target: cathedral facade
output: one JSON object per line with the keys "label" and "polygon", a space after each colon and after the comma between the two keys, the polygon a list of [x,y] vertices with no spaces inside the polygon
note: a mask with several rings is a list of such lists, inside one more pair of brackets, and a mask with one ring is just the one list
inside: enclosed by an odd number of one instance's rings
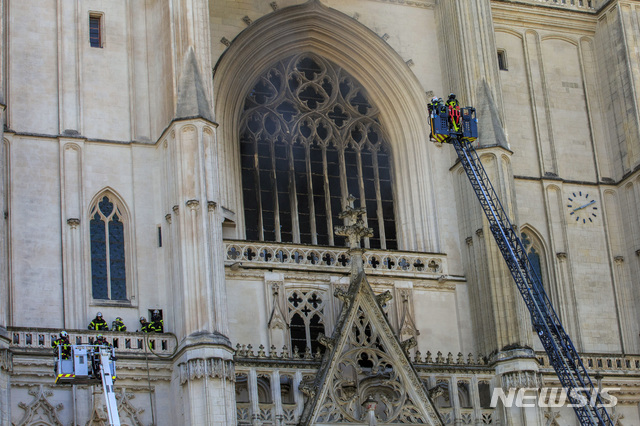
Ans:
{"label": "cathedral facade", "polygon": [[[640,2],[634,0],[149,0],[0,0],[0,110],[2,118],[0,165],[0,425],[108,425],[101,385],[56,385],[51,343],[65,329],[73,344],[89,344],[97,334],[86,327],[100,311],[108,323],[120,316],[128,330],[102,332],[117,353],[116,397],[122,425],[326,425],[330,424],[579,425],[573,409],[555,392],[561,387],[452,145],[430,142],[427,103],[455,92],[461,105],[476,107],[479,136],[474,146],[547,294],[597,388],[613,396],[607,409],[614,425],[640,425],[640,37]],[[143,333],[139,318],[163,317],[164,333]]]}

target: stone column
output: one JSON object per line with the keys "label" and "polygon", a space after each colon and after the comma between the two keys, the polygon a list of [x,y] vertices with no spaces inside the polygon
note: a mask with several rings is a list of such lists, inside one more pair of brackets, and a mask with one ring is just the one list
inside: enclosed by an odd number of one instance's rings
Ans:
{"label": "stone column", "polygon": [[491,0],[474,0],[456,1],[438,0],[436,8],[438,32],[442,55],[442,72],[447,90],[456,93],[463,106],[470,105],[478,109],[478,117],[483,117],[478,126],[481,137],[479,141],[480,145],[497,145],[508,147],[503,127],[504,115],[499,80],[499,74],[496,57],[497,53],[491,10]]}
{"label": "stone column", "polygon": [[82,184],[82,147],[81,142],[60,139],[60,164],[62,225],[63,292],[64,296],[62,309],[63,315],[61,326],[65,328],[83,328],[88,319],[85,310],[87,304],[87,286],[83,284],[82,235],[83,215]]}
{"label": "stone column", "polygon": [[179,385],[182,389],[185,406],[183,421],[192,425],[235,424],[235,401],[233,363],[233,352],[228,336],[222,234],[222,218],[216,202],[218,194],[217,157],[210,154],[215,152],[215,123],[200,118],[175,121],[167,139],[165,178],[165,206],[173,212],[166,215],[171,228],[168,255],[167,274],[173,297],[172,311],[176,334],[179,340],[179,354],[174,364],[180,375]]}
{"label": "stone column", "polygon": [[11,383],[12,361],[12,355],[8,348],[10,341],[7,335],[3,334],[0,334],[0,425],[11,425],[11,416],[10,393]]}
{"label": "stone column", "polygon": [[545,425],[543,412],[538,403],[538,399],[542,382],[542,378],[538,371],[538,365],[531,352],[517,350],[498,353],[496,368],[496,374],[499,379],[497,386],[501,386],[506,396],[510,391],[518,393],[525,388],[523,402],[530,407],[516,407],[515,403],[510,407],[505,407],[500,401],[496,409],[500,414],[500,424],[515,426],[541,426]]}
{"label": "stone column", "polygon": [[9,144],[3,140],[4,120],[4,105],[0,104],[0,337],[6,333],[6,328],[10,323],[11,301],[10,284],[11,286],[10,273],[10,208],[9,203],[10,175]]}
{"label": "stone column", "polygon": [[[482,210],[465,174],[454,170],[460,181],[458,186],[460,190],[460,210],[469,212],[466,221],[461,222],[461,236],[466,237],[467,247],[465,263],[468,271],[472,314],[475,319],[474,328],[479,351],[485,355],[506,349],[532,347],[532,337],[530,316],[502,255],[494,239]],[[485,169],[502,204],[513,225],[517,223],[513,191],[513,177],[510,172],[510,152],[498,147],[481,149],[479,153]]]}

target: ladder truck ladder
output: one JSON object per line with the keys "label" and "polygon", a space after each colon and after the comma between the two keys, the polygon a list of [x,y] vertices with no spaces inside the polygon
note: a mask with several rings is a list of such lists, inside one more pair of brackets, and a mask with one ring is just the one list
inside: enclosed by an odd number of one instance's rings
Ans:
{"label": "ladder truck ladder", "polygon": [[90,385],[97,385],[101,383],[107,409],[108,421],[109,426],[121,426],[117,408],[117,402],[114,390],[114,381],[116,377],[115,354],[114,349],[110,347],[96,344],[82,345],[71,345],[67,343],[64,349],[68,349],[68,353],[64,353],[62,344],[56,348],[55,370],[56,374],[55,384]]}
{"label": "ladder truck ladder", "polygon": [[476,195],[487,218],[493,236],[530,313],[534,329],[537,333],[550,361],[569,397],[581,425],[606,426],[614,426],[605,408],[597,390],[594,386],[573,344],[564,329],[544,290],[540,280],[530,262],[518,232],[511,223],[490,181],[477,153],[469,141],[464,139],[462,135],[451,132],[447,142],[452,143]]}
{"label": "ladder truck ladder", "polygon": [[108,420],[110,426],[119,426],[121,425],[117,408],[117,403],[113,383],[113,379],[115,376],[115,371],[112,371],[113,365],[111,362],[112,356],[112,349],[105,347],[99,347],[99,353],[95,354],[100,357],[100,373],[105,401],[107,408]]}

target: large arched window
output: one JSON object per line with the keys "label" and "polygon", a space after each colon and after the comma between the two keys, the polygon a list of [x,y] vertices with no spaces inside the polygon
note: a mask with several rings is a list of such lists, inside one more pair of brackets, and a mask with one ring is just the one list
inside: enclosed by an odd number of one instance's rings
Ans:
{"label": "large arched window", "polygon": [[363,87],[350,75],[334,64],[314,54],[306,53],[282,60],[263,73],[246,97],[241,122],[240,139],[246,239],[255,240],[327,245],[344,245],[344,238],[333,235],[333,227],[344,224],[338,217],[350,193],[367,209],[368,226],[374,229],[374,236],[364,241],[367,247],[397,249],[390,151],[378,117],[378,110],[370,101]]}
{"label": "large arched window", "polygon": [[96,201],[91,210],[90,217],[91,280],[92,286],[92,295],[93,299],[112,300],[127,300],[127,286],[125,254],[125,221],[122,207],[112,195],[106,194]]}

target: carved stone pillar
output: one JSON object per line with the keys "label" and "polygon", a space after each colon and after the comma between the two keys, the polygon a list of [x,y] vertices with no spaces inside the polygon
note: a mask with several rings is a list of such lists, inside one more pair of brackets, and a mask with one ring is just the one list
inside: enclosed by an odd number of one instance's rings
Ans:
{"label": "carved stone pillar", "polygon": [[197,425],[206,425],[221,424],[236,425],[235,406],[235,372],[233,360],[229,358],[223,358],[216,355],[227,357],[228,353],[224,352],[215,353],[212,357],[186,359],[183,355],[177,363],[177,378],[184,394],[189,403],[184,409],[184,424]]}
{"label": "carved stone pillar", "polygon": [[[466,176],[459,166],[454,171],[461,181],[458,185],[461,189],[459,210],[468,212],[460,224],[462,236],[473,236],[466,239],[467,247],[465,263],[469,278],[469,290],[474,328],[479,351],[484,354],[516,348],[532,347],[532,337],[530,316],[509,270],[489,228],[488,223]],[[513,224],[517,224],[513,189],[513,177],[510,172],[510,152],[496,147],[479,150],[480,158],[506,213]]]}
{"label": "carved stone pillar", "polygon": [[171,285],[174,290],[174,309],[177,334],[181,337],[195,334],[211,334],[212,342],[228,344],[228,329],[225,300],[225,288],[222,235],[222,218],[214,199],[218,193],[217,158],[211,154],[215,152],[213,135],[215,124],[199,119],[176,122],[167,142],[165,174],[167,192],[165,204],[172,206],[173,214],[167,216],[171,229],[170,255],[171,271],[167,271],[175,281]]}
{"label": "carved stone pillar", "polygon": [[444,60],[446,87],[457,94],[462,104],[475,106],[478,111],[478,116],[484,118],[478,123],[479,133],[483,136],[478,140],[481,146],[496,145],[507,147],[506,137],[503,128],[504,117],[497,62],[495,58],[497,50],[496,48],[490,0],[470,0],[459,2],[441,1],[437,2],[436,12],[439,29],[438,33],[443,51],[447,52]]}
{"label": "carved stone pillar", "polygon": [[82,190],[82,142],[60,139],[61,150],[60,163],[61,185],[62,232],[63,292],[62,323],[58,325],[67,328],[82,328],[87,321],[85,309],[87,305],[87,287],[84,283],[83,276],[82,246],[83,242],[82,233],[83,220],[82,213],[83,209]]}
{"label": "carved stone pillar", "polygon": [[500,414],[501,424],[516,426],[544,426],[544,419],[543,410],[539,407],[538,400],[540,388],[543,384],[541,375],[538,371],[538,365],[533,356],[533,351],[513,350],[498,354],[497,359],[496,372],[499,381],[497,385],[501,387],[505,394],[523,392],[523,401],[530,407],[517,407],[515,403],[510,407],[505,407],[500,401],[496,409]]}
{"label": "carved stone pillar", "polygon": [[[9,144],[3,140],[3,120],[0,119],[0,337],[6,332],[6,328],[9,324],[11,315],[11,298],[10,259],[10,220],[9,189],[10,175]],[[4,105],[0,105],[0,118],[3,117]]]}
{"label": "carved stone pillar", "polygon": [[2,335],[0,335],[0,425],[11,425],[11,417],[10,392],[11,384],[12,360],[12,355],[8,348],[9,346],[9,339]]}
{"label": "carved stone pillar", "polygon": [[175,121],[167,136],[167,147],[165,151],[165,207],[173,212],[165,216],[171,229],[166,271],[173,297],[172,311],[175,324],[175,332],[180,343],[180,355],[173,364],[179,372],[184,404],[184,419],[175,419],[181,423],[196,425],[225,424],[234,425],[236,421],[233,367],[233,352],[228,336],[222,236],[222,218],[216,201],[219,194],[215,142],[215,124],[203,119]]}

